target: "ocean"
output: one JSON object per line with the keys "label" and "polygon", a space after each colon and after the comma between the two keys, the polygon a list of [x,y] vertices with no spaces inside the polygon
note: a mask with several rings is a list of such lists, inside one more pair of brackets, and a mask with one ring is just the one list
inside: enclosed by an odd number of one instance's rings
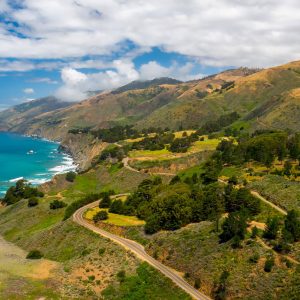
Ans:
{"label": "ocean", "polygon": [[77,169],[71,157],[68,154],[58,151],[59,144],[47,140],[7,133],[0,133],[0,199],[10,186],[14,185],[17,180],[21,179],[25,179],[33,185],[38,185],[50,180],[54,175],[71,171]]}

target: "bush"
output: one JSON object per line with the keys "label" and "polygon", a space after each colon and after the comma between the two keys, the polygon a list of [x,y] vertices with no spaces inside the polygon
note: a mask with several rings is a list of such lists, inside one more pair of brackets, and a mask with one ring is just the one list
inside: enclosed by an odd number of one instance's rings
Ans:
{"label": "bush", "polygon": [[124,282],[125,280],[126,274],[124,270],[122,270],[117,273],[117,277],[119,281],[120,282]]}
{"label": "bush", "polygon": [[65,179],[69,182],[74,182],[74,181],[76,177],[76,173],[71,171],[67,173]]}
{"label": "bush", "polygon": [[274,265],[274,258],[272,257],[273,258],[268,258],[265,263],[264,270],[266,272],[271,272],[272,269]]}
{"label": "bush", "polygon": [[260,257],[258,253],[253,254],[249,259],[249,262],[253,263],[257,263],[258,262]]}
{"label": "bush", "polygon": [[43,256],[43,254],[38,250],[32,250],[27,254],[26,259],[41,259]]}
{"label": "bush", "polygon": [[108,218],[108,213],[106,211],[102,210],[98,212],[93,218],[94,223],[97,223],[98,221],[107,220]]}
{"label": "bush", "polygon": [[101,257],[105,252],[105,248],[99,248],[98,253]]}
{"label": "bush", "polygon": [[195,289],[199,289],[201,286],[201,280],[198,278],[196,278],[194,283],[194,287]]}
{"label": "bush", "polygon": [[39,202],[38,198],[34,197],[32,197],[28,199],[28,207],[32,207],[37,206]]}
{"label": "bush", "polygon": [[54,210],[55,209],[59,209],[67,206],[68,205],[64,202],[59,200],[54,200],[50,203],[49,207]]}

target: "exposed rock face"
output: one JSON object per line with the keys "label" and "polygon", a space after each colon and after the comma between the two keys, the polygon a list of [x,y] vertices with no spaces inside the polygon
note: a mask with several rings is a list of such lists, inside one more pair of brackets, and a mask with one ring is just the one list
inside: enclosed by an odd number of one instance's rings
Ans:
{"label": "exposed rock face", "polygon": [[91,166],[91,163],[94,158],[101,153],[101,152],[108,144],[94,138],[92,135],[80,134],[68,134],[62,142],[60,148],[70,154],[74,159],[76,164],[78,164],[79,171],[85,170]]}

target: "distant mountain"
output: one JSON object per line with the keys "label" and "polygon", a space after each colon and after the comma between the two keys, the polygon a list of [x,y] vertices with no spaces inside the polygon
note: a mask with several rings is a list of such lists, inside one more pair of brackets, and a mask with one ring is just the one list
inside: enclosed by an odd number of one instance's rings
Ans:
{"label": "distant mountain", "polygon": [[172,78],[164,77],[160,77],[162,78],[157,78],[152,80],[142,81],[134,81],[117,89],[111,92],[114,94],[117,94],[125,92],[130,90],[145,89],[152,86],[155,86],[167,84],[173,85],[183,83],[180,81]]}
{"label": "distant mountain", "polygon": [[182,126],[186,128],[198,128],[206,122],[215,119],[224,114],[236,111],[241,117],[237,126],[253,130],[260,128],[268,128],[289,129],[300,132],[300,61],[264,70],[241,68],[227,71],[198,80],[186,82],[179,82],[169,78],[161,78],[145,82],[134,82],[110,93],[101,93],[79,103],[63,103],[56,101],[39,100],[23,104],[6,111],[0,112],[0,129],[41,135],[49,138],[63,140],[68,134],[69,129],[86,127],[95,128],[108,127],[116,125],[132,124],[139,129],[151,127],[166,127],[177,129]]}
{"label": "distant mountain", "polygon": [[63,102],[58,99],[54,97],[47,97],[39,99],[20,104],[6,110],[0,112],[0,130],[22,131],[24,127],[24,131],[30,123],[33,122],[34,118],[41,115],[45,113],[51,112],[55,110],[65,108],[73,104],[69,102]]}

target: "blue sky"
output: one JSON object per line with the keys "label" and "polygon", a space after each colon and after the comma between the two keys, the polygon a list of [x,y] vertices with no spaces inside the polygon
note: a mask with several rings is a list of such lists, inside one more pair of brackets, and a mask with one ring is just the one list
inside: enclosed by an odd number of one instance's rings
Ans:
{"label": "blue sky", "polygon": [[236,67],[268,67],[300,59],[300,45],[298,41],[300,6],[299,1],[293,0],[280,1],[276,0],[246,1],[230,0],[189,0],[185,1],[161,0],[144,1],[140,0],[112,0],[108,1],[90,0],[64,0],[62,5],[62,0],[0,0],[0,109],[33,99],[49,95],[54,95],[66,101],[78,101],[84,99],[89,90],[110,90],[134,80],[144,80],[165,76],[176,78],[182,80],[191,80]]}

